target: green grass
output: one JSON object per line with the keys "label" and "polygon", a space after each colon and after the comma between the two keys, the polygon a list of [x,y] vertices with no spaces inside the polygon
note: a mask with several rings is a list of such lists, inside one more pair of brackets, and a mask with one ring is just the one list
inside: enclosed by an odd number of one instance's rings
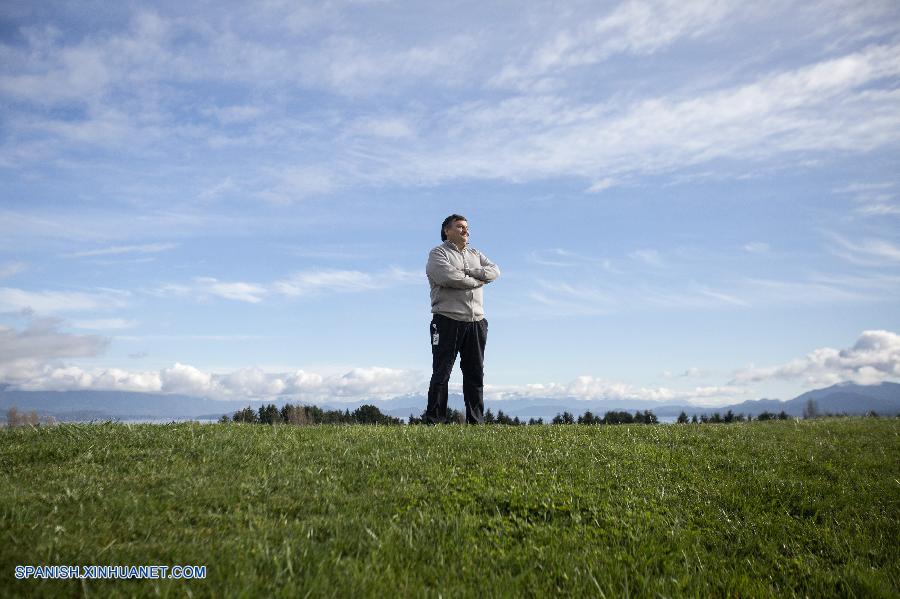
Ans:
{"label": "green grass", "polygon": [[[898,596],[900,592],[900,419],[831,419],[725,425],[474,427],[277,427],[245,425],[68,425],[0,431],[0,591],[5,595],[73,595],[316,596],[392,595],[415,596],[539,596],[558,593],[599,596]],[[14,567],[20,564],[207,565],[206,580],[14,580]]]}

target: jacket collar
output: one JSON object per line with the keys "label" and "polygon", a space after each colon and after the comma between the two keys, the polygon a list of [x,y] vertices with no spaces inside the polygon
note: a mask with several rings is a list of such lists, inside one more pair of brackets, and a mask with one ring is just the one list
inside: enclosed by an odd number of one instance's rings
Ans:
{"label": "jacket collar", "polygon": [[[459,248],[451,241],[449,239],[445,241],[442,244],[445,248],[454,250],[460,252]],[[464,249],[464,250],[468,250],[472,247],[468,245]]]}

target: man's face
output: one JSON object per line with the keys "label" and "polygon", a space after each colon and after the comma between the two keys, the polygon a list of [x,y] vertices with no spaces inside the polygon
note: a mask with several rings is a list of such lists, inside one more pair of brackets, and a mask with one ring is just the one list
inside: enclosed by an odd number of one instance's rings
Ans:
{"label": "man's face", "polygon": [[452,242],[459,247],[462,248],[467,245],[469,234],[467,221],[463,220],[458,220],[449,224],[445,231],[448,240]]}

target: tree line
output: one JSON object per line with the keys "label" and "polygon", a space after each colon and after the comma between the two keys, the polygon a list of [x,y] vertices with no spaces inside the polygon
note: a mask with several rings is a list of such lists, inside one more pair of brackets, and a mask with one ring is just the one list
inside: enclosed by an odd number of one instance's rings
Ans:
{"label": "tree line", "polygon": [[[362,424],[395,425],[402,424],[402,420],[383,413],[375,405],[365,404],[353,410],[324,410],[316,406],[286,404],[279,409],[273,404],[267,404],[255,410],[249,406],[233,414],[230,418],[223,414],[220,423],[234,422],[256,424],[281,424],[304,425],[329,424]],[[577,416],[567,410],[557,414],[547,423],[541,418],[521,419],[517,416],[510,416],[499,409],[496,414],[489,408],[484,415],[485,424],[516,426],[549,424],[554,425],[578,424],[583,425],[659,424],[658,417],[650,410],[630,412],[622,410],[609,410],[601,416],[589,411]],[[730,409],[724,413],[719,412],[695,414],[689,417],[683,410],[676,419],[677,424],[712,424],[756,421],[786,420],[792,417],[783,410],[777,413],[765,411],[755,416],[735,413]],[[464,413],[455,409],[449,409],[447,423],[465,423]],[[810,403],[804,410],[804,419],[822,417],[814,403]],[[410,414],[407,424],[418,425],[426,423],[424,412],[418,416]]]}
{"label": "tree line", "polygon": [[255,424],[281,424],[304,425],[327,424],[363,424],[396,425],[401,424],[401,419],[384,414],[374,405],[363,405],[353,411],[345,410],[324,410],[316,406],[309,406],[286,404],[279,409],[273,404],[267,404],[254,410],[249,406],[234,413],[229,421],[228,415],[223,415],[218,422],[223,423],[232,422]]}
{"label": "tree line", "polygon": [[[225,414],[220,418],[219,423],[280,424],[305,425],[328,424],[366,424],[397,425],[402,423],[401,419],[384,414],[374,405],[366,404],[354,410],[324,410],[316,406],[286,404],[279,409],[273,404],[267,404],[255,410],[249,406],[234,413],[230,418]],[[657,424],[659,419],[649,410],[632,413],[624,411],[608,411],[601,418],[588,411],[576,418],[572,413],[565,411],[555,416],[548,424],[630,424],[634,423]],[[495,415],[489,408],[484,415],[484,423],[511,426],[546,424],[543,418],[530,418],[526,421],[516,416],[510,416],[499,409]],[[447,423],[465,423],[464,413],[455,409],[449,409]],[[407,422],[412,425],[421,425],[426,423],[424,412],[418,416],[411,414]]]}

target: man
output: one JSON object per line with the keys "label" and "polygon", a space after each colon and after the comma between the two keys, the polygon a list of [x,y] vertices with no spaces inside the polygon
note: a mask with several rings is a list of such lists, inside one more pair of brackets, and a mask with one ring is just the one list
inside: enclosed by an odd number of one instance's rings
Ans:
{"label": "man", "polygon": [[433,319],[430,324],[433,364],[433,372],[429,387],[425,421],[433,425],[447,420],[448,383],[458,352],[461,356],[461,367],[463,374],[463,389],[467,424],[483,423],[483,364],[488,325],[483,308],[483,286],[499,277],[499,268],[486,257],[468,244],[469,232],[467,218],[454,213],[444,220],[441,227],[441,238],[444,243],[431,250],[426,267],[426,273],[430,284]]}

